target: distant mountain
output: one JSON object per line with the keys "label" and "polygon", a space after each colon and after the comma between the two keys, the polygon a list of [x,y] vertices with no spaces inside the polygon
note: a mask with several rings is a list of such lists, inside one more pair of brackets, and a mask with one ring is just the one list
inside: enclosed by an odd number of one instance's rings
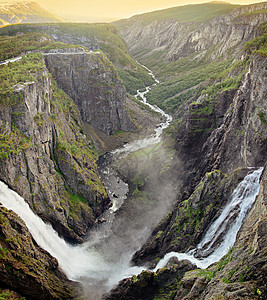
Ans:
{"label": "distant mountain", "polygon": [[0,25],[6,25],[18,23],[35,23],[56,22],[61,22],[62,20],[56,16],[44,9],[34,2],[30,2],[24,1],[26,2],[6,2],[0,3]]}

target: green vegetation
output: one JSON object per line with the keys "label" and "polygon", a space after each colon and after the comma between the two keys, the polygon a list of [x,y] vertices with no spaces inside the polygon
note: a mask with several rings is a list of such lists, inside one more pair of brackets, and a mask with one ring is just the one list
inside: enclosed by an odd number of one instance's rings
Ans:
{"label": "green vegetation", "polygon": [[179,21],[179,23],[189,23],[193,22],[198,23],[208,22],[210,20],[214,18],[228,13],[235,8],[241,5],[233,5],[229,3],[223,2],[211,2],[209,3],[193,5],[180,6],[172,8],[162,10],[158,10],[153,12],[135,16],[130,19],[114,22],[115,25],[122,29],[135,21],[138,17],[144,25],[152,22],[156,20],[161,21],[168,20],[166,19],[171,19]]}
{"label": "green vegetation", "polygon": [[18,296],[18,295],[13,292],[9,290],[4,290],[0,289],[0,300],[26,300],[26,298]]}
{"label": "green vegetation", "polygon": [[264,57],[267,57],[267,21],[266,21],[259,25],[258,30],[258,37],[257,37],[250,41],[245,44],[245,50],[250,54],[255,53],[260,55]]}
{"label": "green vegetation", "polygon": [[267,118],[266,113],[262,112],[264,111],[259,110],[259,113],[258,111],[257,115],[259,118],[262,124],[266,127],[267,127]]}
{"label": "green vegetation", "polygon": [[32,145],[31,139],[30,137],[26,137],[14,124],[8,124],[4,122],[3,122],[0,128],[0,159],[6,159],[12,154],[16,155],[20,152],[24,151]]}
{"label": "green vegetation", "polygon": [[205,278],[207,281],[208,282],[212,280],[212,278],[216,277],[215,276],[215,273],[212,272],[206,269],[203,269],[199,271],[196,275],[200,277],[205,277]]}
{"label": "green vegetation", "polygon": [[43,55],[40,53],[30,53],[23,56],[21,60],[5,65],[0,66],[0,103],[2,104],[11,105],[16,103],[21,100],[21,95],[15,91],[15,86],[18,84],[23,84],[31,82],[36,82],[37,78],[33,74],[39,73],[43,70],[44,66]]}
{"label": "green vegetation", "polygon": [[[105,196],[107,195],[104,187],[97,174],[97,168],[96,163],[97,155],[93,149],[93,144],[85,139],[84,135],[80,132],[80,128],[77,124],[76,120],[79,114],[76,106],[71,98],[66,95],[64,91],[58,88],[56,82],[52,79],[53,95],[53,100],[55,104],[55,113],[57,109],[65,114],[70,114],[71,118],[68,123],[73,132],[77,132],[75,136],[65,131],[61,124],[57,122],[57,119],[53,121],[57,124],[58,128],[61,128],[58,133],[57,140],[57,155],[59,160],[66,160],[64,153],[69,153],[73,159],[67,162],[72,165],[74,172],[81,173],[86,173],[90,179],[86,183],[90,188],[92,192],[96,194],[96,196]],[[84,170],[82,167],[82,164],[86,164],[88,166],[88,170]],[[60,172],[60,169],[57,170]]]}
{"label": "green vegetation", "polygon": [[[36,51],[34,50],[43,51],[48,51],[52,49],[75,48],[79,45],[74,45],[58,42],[53,41],[49,35],[43,33],[33,32],[21,35],[15,36],[6,36],[8,35],[1,36],[2,32],[0,30],[0,61],[12,58],[12,57],[16,57],[28,51]],[[9,27],[5,28],[2,28],[2,30],[6,29],[6,31]]]}
{"label": "green vegetation", "polygon": [[[209,85],[212,85],[212,82],[217,82],[214,80],[221,78],[221,73],[225,72],[225,68],[230,70],[231,62],[227,60],[222,62],[215,62],[208,64],[204,62],[197,64],[193,67],[193,65],[187,66],[181,63],[181,67],[179,70],[179,76],[174,76],[172,79],[168,80],[152,89],[147,95],[149,102],[157,105],[164,110],[174,113],[179,107],[182,104],[192,97],[196,97],[200,96],[206,85],[205,81],[209,80]],[[229,79],[229,83],[228,81],[220,85],[219,86],[219,82],[216,87],[217,91],[223,88],[226,89],[226,88],[234,87],[239,78],[237,79]],[[216,90],[211,87],[211,91],[212,93]]]}
{"label": "green vegetation", "polygon": [[236,18],[237,21],[240,17],[241,18],[245,16],[248,16],[260,14],[262,13],[265,14],[267,13],[267,9],[263,9],[261,10],[257,10],[241,14],[237,17]]}
{"label": "green vegetation", "polygon": [[[135,94],[137,89],[140,89],[154,82],[153,80],[146,70],[133,59],[128,52],[126,44],[117,31],[116,27],[112,24],[64,23],[58,23],[56,24],[36,24],[32,25],[19,24],[5,27],[0,29],[0,35],[6,35],[13,36],[20,32],[27,33],[32,32],[32,34],[45,36],[53,34],[59,36],[61,40],[67,41],[78,46],[82,45],[91,49],[95,50],[99,49],[103,51],[116,67],[128,93]],[[43,47],[48,48],[52,47],[53,43],[46,41]],[[54,43],[57,48],[58,47],[65,47],[69,44],[58,43]],[[71,35],[71,39],[65,37]],[[32,48],[37,45],[33,43]],[[12,38],[16,40],[16,36]]]}

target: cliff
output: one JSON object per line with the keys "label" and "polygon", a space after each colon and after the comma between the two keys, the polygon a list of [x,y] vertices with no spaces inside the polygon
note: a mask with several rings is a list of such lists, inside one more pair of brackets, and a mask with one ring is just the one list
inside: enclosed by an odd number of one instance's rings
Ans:
{"label": "cliff", "polygon": [[[6,66],[2,66],[2,74],[13,80],[1,93],[1,111],[0,115],[1,125],[1,179],[22,196],[30,205],[33,210],[46,221],[50,222],[59,233],[71,242],[81,241],[80,237],[85,233],[89,226],[94,223],[96,216],[100,215],[109,205],[109,200],[104,188],[98,176],[96,161],[97,157],[92,149],[94,145],[86,137],[81,129],[82,121],[79,110],[72,100],[59,88],[48,72],[41,54],[29,54],[19,61]],[[14,76],[14,72],[20,76]]]}
{"label": "cliff", "polygon": [[[266,19],[266,13],[267,3],[263,2],[257,4],[238,7],[230,6],[228,12],[224,9],[225,3],[211,3],[199,5],[194,5],[182,7],[176,9],[176,15],[179,15],[179,9],[183,12],[187,7],[188,21],[181,16],[180,18],[175,16],[163,18],[165,11],[159,11],[157,18],[145,14],[126,20],[115,22],[115,24],[118,28],[120,33],[125,40],[131,53],[137,58],[150,64],[152,59],[154,64],[153,56],[158,57],[166,61],[175,61],[182,57],[191,55],[198,60],[206,56],[211,60],[224,56],[228,56],[238,53],[242,48],[244,42],[252,38],[254,32],[258,25]],[[199,21],[195,12],[203,9],[204,14],[210,11],[211,18],[207,18]],[[212,18],[214,11],[219,12],[217,17]]]}
{"label": "cliff", "polygon": [[47,34],[55,41],[66,43],[73,45],[81,45],[93,51],[96,50],[100,50],[104,52],[117,70],[120,78],[122,81],[128,93],[135,95],[137,89],[141,89],[148,85],[152,84],[154,81],[148,73],[146,69],[144,68],[133,59],[128,50],[125,42],[118,32],[117,28],[111,24],[103,24],[99,23],[95,24],[84,23],[60,23],[56,24],[21,24],[9,26],[0,29],[0,35],[12,35],[31,32],[39,32]]}
{"label": "cliff", "polygon": [[[0,206],[0,258],[1,288],[7,288],[16,290],[19,294],[27,296],[30,299],[73,299],[79,295],[78,289],[80,289],[79,284],[69,281],[59,268],[57,260],[44,250],[38,246],[32,237],[23,221],[14,213]],[[8,294],[2,294],[3,299],[7,299]]]}
{"label": "cliff", "polygon": [[135,131],[135,127],[127,113],[124,107],[126,100],[126,92],[119,79],[113,66],[103,53],[99,52],[91,52],[89,53],[70,55],[64,55],[58,54],[45,56],[46,65],[49,71],[57,82],[60,88],[64,90],[74,101],[80,112],[82,120],[101,130],[110,135],[119,130],[130,131]]}
{"label": "cliff", "polygon": [[219,262],[214,264],[207,269],[198,269],[187,260],[177,261],[177,259],[170,260],[166,267],[160,269],[156,272],[143,271],[140,275],[125,279],[105,298],[108,299],[176,299],[174,300],[205,299],[265,299],[266,292],[266,285],[265,281],[266,275],[266,211],[266,168],[261,178],[259,194],[252,208],[240,230],[233,248],[230,248],[227,254]]}
{"label": "cliff", "polygon": [[[228,93],[220,95],[220,100],[214,103],[215,107],[213,112],[206,107],[207,103],[205,99],[200,103],[191,105],[175,132],[176,148],[177,157],[183,162],[184,171],[180,174],[183,179],[184,188],[178,198],[178,203],[171,217],[169,216],[159,224],[148,243],[135,255],[135,261],[139,261],[143,257],[149,257],[171,251],[187,251],[190,244],[195,246],[202,236],[197,234],[205,232],[205,228],[210,222],[218,208],[222,206],[228,195],[223,190],[230,192],[243,177],[245,173],[238,171],[239,180],[233,180],[231,172],[241,167],[257,167],[265,165],[266,141],[266,127],[265,123],[266,109],[266,86],[263,81],[266,76],[266,58],[256,55],[251,58],[250,70],[244,77],[241,85],[230,102]],[[187,219],[183,213],[188,210],[187,201],[195,209]],[[221,173],[215,172],[219,169],[227,173],[226,179]],[[209,176],[202,177],[208,172],[212,172]],[[225,116],[217,120],[216,115]],[[177,228],[182,228],[187,228],[183,231]],[[163,232],[159,237],[158,232]],[[224,105],[224,101],[229,104]]]}
{"label": "cliff", "polygon": [[[265,45],[256,43],[260,38],[254,40],[254,50],[257,54],[250,56],[245,52],[241,52],[242,59],[238,66],[246,66],[241,73],[241,80],[229,88],[221,83],[221,79],[217,72],[214,82],[212,77],[205,82],[205,91],[197,95],[191,95],[177,111],[177,121],[165,136],[165,145],[175,143],[176,158],[183,163],[179,170],[179,178],[182,182],[181,192],[177,196],[177,200],[174,210],[161,221],[145,244],[133,257],[133,262],[139,265],[155,266],[157,261],[170,251],[187,252],[199,243],[212,221],[217,218],[233,190],[249,171],[249,167],[255,167],[264,166],[266,162],[266,96],[267,92],[265,83],[266,73],[266,55],[263,50]],[[106,299],[123,299],[124,297],[132,299],[140,299],[145,296],[148,290],[154,290],[149,294],[148,299],[214,299],[214,297],[222,299],[265,298],[266,288],[263,279],[266,275],[264,254],[266,246],[264,231],[266,212],[265,206],[262,202],[266,177],[266,169],[262,176],[260,193],[254,206],[238,236],[236,243],[226,256],[206,270],[196,270],[183,274],[182,280],[171,274],[178,268],[177,263],[172,261],[169,266],[160,270],[155,273],[145,272],[136,277],[122,281]],[[235,67],[225,70],[224,74],[230,77],[239,72]],[[165,278],[159,279],[164,272],[168,274]],[[260,33],[256,30],[256,36]]]}

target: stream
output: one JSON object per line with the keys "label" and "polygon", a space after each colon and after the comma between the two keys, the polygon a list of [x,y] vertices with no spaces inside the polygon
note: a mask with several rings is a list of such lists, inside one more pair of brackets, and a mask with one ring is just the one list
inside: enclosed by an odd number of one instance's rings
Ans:
{"label": "stream", "polygon": [[[61,268],[65,272],[69,279],[82,282],[86,299],[101,299],[102,295],[110,290],[124,278],[139,274],[145,267],[131,266],[130,262],[133,255],[146,241],[155,225],[148,216],[145,220],[140,220],[133,209],[127,210],[127,197],[129,190],[128,186],[118,175],[115,167],[117,162],[133,152],[160,142],[162,131],[169,126],[173,118],[156,106],[147,103],[145,94],[149,92],[150,86],[144,92],[138,91],[136,97],[141,97],[141,101],[152,109],[160,113],[165,117],[166,121],[158,125],[152,136],[127,144],[122,147],[104,155],[99,160],[99,170],[100,176],[113,203],[112,207],[101,216],[96,224],[88,234],[87,240],[84,244],[75,246],[68,245],[53,229],[32,212],[27,203],[16,193],[8,188],[4,183],[0,182],[0,201],[5,207],[14,211],[23,219],[32,235],[38,244],[57,259]],[[219,219],[215,220],[199,245],[188,253],[169,253],[161,260],[153,271],[165,266],[169,258],[175,256],[181,259],[188,259],[201,268],[205,268],[225,255],[228,249],[234,242],[244,219],[255,199],[259,189],[259,180],[263,167],[247,175],[233,193]],[[213,246],[213,240],[221,234],[221,230],[226,227],[230,229],[224,233],[224,238],[217,250]],[[169,208],[165,207],[153,222],[158,222],[167,213]],[[233,220],[232,211],[238,211],[237,217]],[[230,227],[226,225],[230,218],[233,222]],[[154,74],[149,70],[151,76],[155,79]]]}

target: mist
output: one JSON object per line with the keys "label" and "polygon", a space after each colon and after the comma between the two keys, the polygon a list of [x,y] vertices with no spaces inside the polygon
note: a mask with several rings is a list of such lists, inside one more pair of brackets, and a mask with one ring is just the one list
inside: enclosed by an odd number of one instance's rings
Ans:
{"label": "mist", "polygon": [[101,295],[108,292],[124,278],[139,274],[143,270],[148,268],[144,267],[136,267],[131,264],[131,259],[134,253],[139,250],[149,237],[155,227],[172,209],[177,198],[180,188],[180,181],[177,177],[177,171],[182,169],[182,163],[175,157],[171,151],[165,148],[159,143],[133,153],[117,162],[116,158],[113,162],[113,168],[116,164],[120,177],[127,181],[129,185],[129,190],[127,198],[119,209],[113,213],[111,218],[107,217],[106,222],[98,224],[89,233],[86,244],[90,250],[99,254],[102,258],[107,267],[105,273],[100,275],[97,280],[85,277],[81,279],[84,287],[84,291],[86,299],[101,299]]}

